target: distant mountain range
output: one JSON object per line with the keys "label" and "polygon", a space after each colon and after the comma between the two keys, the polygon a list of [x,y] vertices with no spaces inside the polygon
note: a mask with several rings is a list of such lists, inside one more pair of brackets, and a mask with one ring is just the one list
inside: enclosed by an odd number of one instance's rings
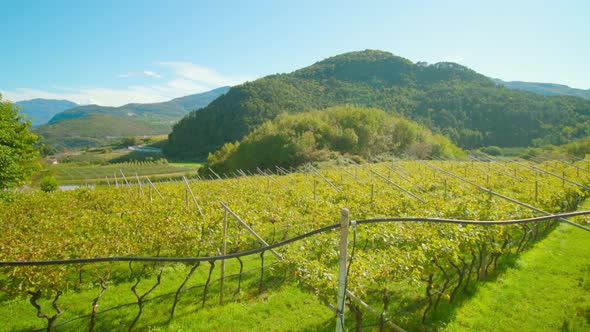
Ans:
{"label": "distant mountain range", "polygon": [[[194,111],[206,106],[212,101],[229,90],[229,87],[222,87],[210,91],[178,98],[166,102],[145,104],[134,103],[118,107],[111,107],[95,105],[80,106],[74,103],[75,107],[64,110],[53,115],[46,124],[33,128],[34,132],[44,137],[44,143],[58,148],[67,147],[92,146],[108,143],[108,138],[127,136],[160,135],[170,133],[173,124],[189,112]],[[45,104],[52,104],[57,101],[48,100]]]}
{"label": "distant mountain range", "polygon": [[128,104],[118,107],[111,107],[95,105],[88,105],[71,108],[57,114],[50,119],[49,124],[66,120],[84,117],[90,114],[106,114],[127,119],[135,119],[157,124],[166,124],[170,126],[192,110],[196,110],[208,105],[212,101],[229,90],[227,86],[206,92],[173,99],[167,102],[143,104],[137,103]]}
{"label": "distant mountain range", "polygon": [[124,118],[118,117],[108,114],[97,114],[91,113],[83,117],[69,119],[51,123],[34,128],[34,132],[43,137],[43,143],[58,149],[65,147],[71,148],[75,147],[96,146],[108,144],[112,140],[119,140],[123,137],[132,136],[157,135],[164,135],[170,133],[170,126],[165,124],[158,124],[150,123],[131,118]]}
{"label": "distant mountain range", "polygon": [[513,81],[505,81],[498,79],[491,79],[496,83],[512,89],[527,91],[532,92],[539,94],[546,95],[567,95],[590,99],[590,89],[587,90],[572,88],[566,85],[557,84],[551,83],[537,83],[533,82]]}
{"label": "distant mountain range", "polygon": [[46,123],[55,115],[60,112],[79,106],[79,105],[73,102],[66,100],[42,99],[33,99],[31,100],[15,102],[16,105],[21,107],[21,112],[27,115],[27,119],[30,119],[32,126],[38,126]]}
{"label": "distant mountain range", "polygon": [[283,113],[298,113],[346,104],[377,108],[415,121],[438,133],[444,134],[459,146],[470,149],[484,146],[521,147],[537,144],[562,144],[572,139],[590,135],[590,100],[568,96],[545,96],[529,92],[509,89],[494,82],[487,77],[459,64],[447,62],[430,64],[415,62],[377,49],[341,54],[287,74],[271,75],[233,87],[225,94],[197,112],[191,112],[175,125],[164,150],[168,157],[182,159],[203,159],[226,143],[238,141],[257,127]]}

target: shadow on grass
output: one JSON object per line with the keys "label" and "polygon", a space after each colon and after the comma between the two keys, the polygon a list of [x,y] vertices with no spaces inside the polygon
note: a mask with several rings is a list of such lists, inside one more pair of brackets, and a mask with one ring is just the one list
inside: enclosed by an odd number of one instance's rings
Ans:
{"label": "shadow on grass", "polygon": [[478,294],[478,288],[484,284],[496,282],[506,271],[517,267],[518,260],[521,254],[532,249],[551,234],[560,223],[555,222],[550,224],[545,232],[538,232],[535,239],[530,240],[524,250],[519,253],[510,253],[504,254],[498,259],[498,263],[495,269],[494,269],[485,276],[481,276],[478,281],[472,281],[468,286],[462,286],[453,302],[451,303],[445,301],[441,301],[436,311],[426,319],[424,327],[426,331],[436,330],[452,321],[455,317],[458,310],[464,303]]}
{"label": "shadow on grass", "polygon": [[[241,279],[236,275],[226,276],[224,291],[225,303],[247,303],[265,296],[269,293],[278,292],[285,284],[294,281],[289,279],[290,275],[285,267],[269,264],[264,267],[264,273],[261,273],[261,267],[253,268],[243,273]],[[186,286],[181,293],[173,320],[182,319],[202,310],[206,311],[220,306],[219,302],[221,289],[220,279],[211,280],[205,296],[205,285],[200,283]],[[176,291],[167,291],[162,294],[156,294],[146,299],[142,314],[133,330],[137,331],[152,330],[156,328],[165,328],[170,325],[170,315]],[[127,330],[140,310],[136,302],[127,302],[107,308],[100,307],[95,319],[95,331],[112,331]],[[89,308],[88,313],[57,323],[55,328],[60,331],[71,331],[88,330],[90,323],[91,302]],[[146,275],[143,281],[145,287],[151,287],[153,280]],[[133,281],[128,277],[122,277],[118,280],[126,283]],[[121,272],[125,272],[123,264],[118,264],[117,269]],[[207,297],[203,308],[203,296]],[[31,331],[30,327],[21,331]],[[117,293],[118,297],[122,293]]]}

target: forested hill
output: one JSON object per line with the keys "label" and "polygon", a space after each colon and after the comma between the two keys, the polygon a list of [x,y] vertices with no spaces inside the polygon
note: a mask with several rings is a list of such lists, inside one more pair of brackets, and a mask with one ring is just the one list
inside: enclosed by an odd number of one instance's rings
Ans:
{"label": "forested hill", "polygon": [[378,108],[407,117],[446,135],[459,145],[466,148],[473,148],[490,145],[505,146],[529,146],[537,139],[541,143],[560,144],[570,139],[590,134],[590,101],[570,96],[544,96],[499,86],[486,77],[458,64],[443,62],[429,65],[421,62],[415,63],[387,52],[368,50],[341,54],[288,74],[272,75],[231,88],[226,94],[199,111],[190,113],[174,126],[165,151],[168,156],[180,158],[201,158],[221,147],[224,143],[237,141],[265,121],[274,118],[282,112],[293,113],[325,108],[336,105],[349,104]]}

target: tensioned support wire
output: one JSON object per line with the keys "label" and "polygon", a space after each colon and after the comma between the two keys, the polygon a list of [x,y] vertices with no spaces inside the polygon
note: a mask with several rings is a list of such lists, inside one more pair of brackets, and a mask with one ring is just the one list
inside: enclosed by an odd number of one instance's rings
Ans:
{"label": "tensioned support wire", "polygon": [[[0,266],[35,266],[48,265],[81,264],[99,262],[116,262],[121,261],[130,262],[134,261],[139,262],[182,262],[186,263],[227,259],[246,256],[260,253],[272,249],[278,248],[291,243],[311,236],[329,231],[340,227],[340,223],[337,223],[316,229],[270,245],[240,252],[223,255],[200,257],[143,257],[119,256],[88,258],[45,260],[21,261],[0,261]],[[546,220],[563,218],[590,214],[590,210],[546,215],[539,217],[521,219],[501,220],[467,220],[436,218],[408,217],[380,218],[353,220],[357,225],[364,224],[388,222],[416,222],[445,223],[467,225],[501,225],[537,222]],[[582,226],[582,229],[590,232],[590,228]]]}

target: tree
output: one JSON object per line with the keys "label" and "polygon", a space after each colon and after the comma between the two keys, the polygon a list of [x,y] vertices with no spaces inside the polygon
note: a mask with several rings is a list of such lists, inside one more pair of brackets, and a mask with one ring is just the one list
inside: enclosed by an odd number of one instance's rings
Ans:
{"label": "tree", "polygon": [[52,176],[46,176],[41,179],[40,184],[40,189],[44,192],[52,192],[57,190],[58,188],[57,180]]}
{"label": "tree", "polygon": [[38,166],[38,164],[34,162],[38,155],[38,150],[34,145],[39,141],[39,137],[29,131],[30,121],[24,121],[25,116],[20,114],[20,108],[14,106],[12,102],[2,100],[2,96],[0,93],[0,189],[10,188],[24,183]]}
{"label": "tree", "polygon": [[121,142],[121,145],[125,147],[134,146],[134,145],[138,145],[140,142],[139,138],[132,136],[127,136],[129,137],[124,137]]}

